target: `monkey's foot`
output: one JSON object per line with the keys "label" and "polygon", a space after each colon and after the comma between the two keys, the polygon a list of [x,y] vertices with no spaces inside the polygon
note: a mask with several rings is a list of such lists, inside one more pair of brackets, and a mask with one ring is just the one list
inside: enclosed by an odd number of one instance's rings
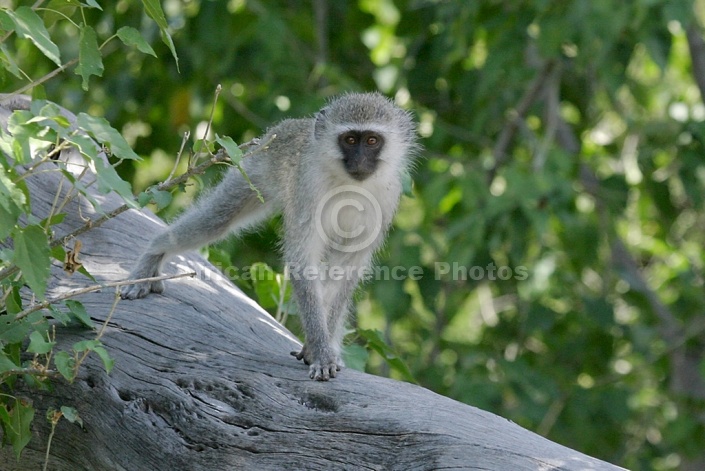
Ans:
{"label": "monkey's foot", "polygon": [[120,292],[121,299],[137,299],[146,297],[150,292],[161,293],[164,291],[164,285],[163,281],[156,281],[152,282],[144,282],[122,286]]}
{"label": "monkey's foot", "polygon": [[309,377],[314,380],[319,381],[327,381],[331,378],[336,377],[338,371],[342,368],[343,364],[340,359],[333,355],[322,355],[323,357],[327,357],[327,360],[319,361],[315,360],[308,350],[306,345],[304,345],[300,352],[292,351],[290,355],[294,356],[297,360],[303,360],[306,365],[309,365]]}

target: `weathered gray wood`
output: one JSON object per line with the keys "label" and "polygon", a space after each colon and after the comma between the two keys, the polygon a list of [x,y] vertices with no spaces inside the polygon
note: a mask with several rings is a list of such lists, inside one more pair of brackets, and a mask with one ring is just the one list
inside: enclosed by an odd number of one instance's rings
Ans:
{"label": "weathered gray wood", "polygon": [[[116,365],[108,376],[96,356],[90,356],[75,384],[58,383],[52,392],[31,392],[37,412],[33,438],[18,465],[9,446],[0,450],[0,470],[41,470],[49,428],[43,416],[47,408],[70,404],[78,409],[86,429],[61,420],[53,440],[49,469],[56,470],[304,470],[357,469],[386,470],[474,469],[491,470],[608,470],[621,469],[546,440],[507,420],[441,396],[420,387],[345,369],[330,383],[309,381],[306,367],[288,354],[300,346],[292,335],[194,253],[171,261],[168,272],[195,270],[202,276],[168,281],[166,293],[135,301],[120,301],[103,340]],[[99,281],[123,280],[141,248],[161,225],[154,216],[131,210],[79,237],[83,244],[80,259]],[[41,218],[51,204],[59,176],[45,173],[30,179],[34,210]],[[115,298],[114,288],[80,297],[96,324],[104,320]],[[69,278],[57,264],[53,269],[50,296],[93,283],[78,273]],[[82,224],[76,206],[81,203],[83,216],[97,217],[85,202],[75,202],[67,208],[68,215],[57,234],[67,233]],[[94,333],[76,328],[57,328],[61,348],[81,339],[93,338]],[[118,199],[100,197],[108,210],[119,205]]]}

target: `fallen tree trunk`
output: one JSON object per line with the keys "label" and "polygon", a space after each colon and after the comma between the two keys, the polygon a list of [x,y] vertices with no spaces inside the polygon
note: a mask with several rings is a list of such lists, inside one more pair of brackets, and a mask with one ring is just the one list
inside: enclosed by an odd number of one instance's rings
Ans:
{"label": "fallen tree trunk", "polygon": [[[84,427],[61,420],[52,441],[49,470],[209,470],[354,469],[395,470],[448,469],[521,470],[610,470],[621,469],[551,442],[507,420],[441,396],[423,388],[346,369],[327,384],[308,380],[307,368],[288,354],[301,346],[293,336],[200,257],[194,254],[173,259],[166,273],[196,271],[199,276],[167,281],[164,295],[151,295],[140,301],[119,301],[102,340],[116,364],[109,376],[97,356],[90,355],[73,385],[59,380],[52,391],[26,391],[37,409],[33,437],[18,463],[9,447],[0,449],[1,470],[37,470],[43,466],[50,427],[42,415],[49,407],[74,406],[82,418]],[[131,210],[79,236],[83,246],[79,260],[100,283],[124,279],[136,257],[162,223],[151,214]],[[33,210],[39,219],[50,209],[60,176],[54,173],[41,173],[29,179]],[[103,323],[116,299],[113,287],[79,297],[96,324]],[[57,263],[52,269],[49,297],[94,283],[79,274],[68,277]],[[85,223],[80,216],[98,218],[86,202],[73,201],[57,234],[68,233]],[[96,337],[85,329],[58,327],[58,348],[67,348],[76,341]],[[107,211],[120,205],[119,198],[96,196]]]}

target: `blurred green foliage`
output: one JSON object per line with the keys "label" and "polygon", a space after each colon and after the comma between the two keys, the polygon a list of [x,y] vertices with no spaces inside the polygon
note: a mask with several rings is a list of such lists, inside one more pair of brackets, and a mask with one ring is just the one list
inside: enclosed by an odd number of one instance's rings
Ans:
{"label": "blurred green foliage", "polygon": [[[214,110],[212,131],[244,143],[281,118],[312,114],[331,96],[349,90],[382,90],[416,113],[425,150],[416,168],[413,198],[404,197],[394,230],[377,262],[382,266],[421,267],[423,277],[369,282],[358,298],[359,344],[374,343],[367,366],[372,373],[403,377],[381,358],[391,354],[373,331],[378,330],[418,383],[437,392],[499,414],[560,443],[634,470],[704,469],[705,463],[705,293],[703,286],[705,231],[705,107],[695,80],[694,50],[687,37],[702,38],[705,1],[525,0],[442,1],[420,0],[364,0],[346,2],[264,0],[162,1],[178,58],[178,66],[157,27],[134,2],[120,0],[83,12],[101,44],[113,24],[137,27],[159,58],[118,47],[104,56],[104,76],[91,75],[87,92],[80,77],[66,72],[33,91],[70,109],[104,116],[146,160],[119,167],[136,192],[168,176],[186,130],[199,137]],[[243,268],[260,261],[279,268],[275,220],[256,234],[218,244],[218,260]],[[19,67],[34,79],[54,69],[53,64],[31,44],[16,39]],[[221,169],[214,169],[159,213],[169,220],[202,188],[218,180]],[[67,57],[78,56],[79,29],[63,28],[50,33]],[[26,83],[5,70],[0,78],[3,90],[14,90]],[[224,87],[215,110],[210,109],[217,83]]]}

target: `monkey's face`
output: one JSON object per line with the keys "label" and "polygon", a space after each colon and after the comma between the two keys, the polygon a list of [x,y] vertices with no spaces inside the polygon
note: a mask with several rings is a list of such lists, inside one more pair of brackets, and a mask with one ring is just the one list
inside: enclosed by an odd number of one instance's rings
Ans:
{"label": "monkey's face", "polygon": [[384,140],[381,134],[374,131],[366,130],[349,130],[338,135],[338,144],[343,157],[343,164],[346,171],[350,176],[359,181],[363,181],[373,173],[376,169],[379,161],[379,157],[384,145]]}

